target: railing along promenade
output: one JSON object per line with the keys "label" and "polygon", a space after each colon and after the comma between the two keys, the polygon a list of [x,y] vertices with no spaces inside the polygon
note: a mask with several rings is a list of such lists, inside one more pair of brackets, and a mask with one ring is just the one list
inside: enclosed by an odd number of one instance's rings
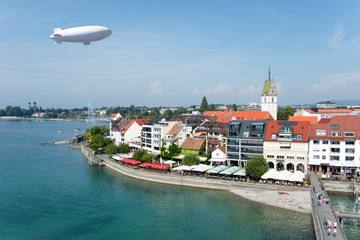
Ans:
{"label": "railing along promenade", "polygon": [[[320,183],[316,174],[312,174],[311,179],[312,185],[311,183],[312,188],[311,190],[312,208],[313,208],[312,212],[316,236],[318,240],[333,239],[347,239],[339,220],[334,210],[334,208],[329,197],[325,189],[321,183]],[[336,228],[337,232],[334,237],[332,230],[330,235],[325,231],[324,220],[328,220],[328,219],[332,221],[338,223]],[[316,193],[320,192],[324,197],[329,199],[328,205],[322,202],[318,206],[318,201]]]}

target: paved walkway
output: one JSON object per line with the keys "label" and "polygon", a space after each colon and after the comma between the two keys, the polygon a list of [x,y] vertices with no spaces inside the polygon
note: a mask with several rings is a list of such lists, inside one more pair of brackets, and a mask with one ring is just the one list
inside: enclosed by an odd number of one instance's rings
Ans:
{"label": "paved walkway", "polygon": [[[318,207],[318,203],[314,204],[314,207],[318,209],[320,225],[325,235],[325,239],[346,239],[345,233],[344,235],[343,233],[340,224],[337,219],[334,212],[332,210],[332,205],[330,199],[329,200],[329,204],[325,204],[321,201],[322,202]],[[328,197],[326,191],[322,186],[317,177],[315,173],[311,175],[312,189],[314,192],[315,198],[318,192],[322,194],[322,196]],[[327,229],[325,229],[324,223],[324,219],[330,219],[333,224],[332,223],[331,231],[331,235],[328,235]],[[333,227],[335,221],[337,225],[336,231],[337,230],[336,236],[333,235]]]}

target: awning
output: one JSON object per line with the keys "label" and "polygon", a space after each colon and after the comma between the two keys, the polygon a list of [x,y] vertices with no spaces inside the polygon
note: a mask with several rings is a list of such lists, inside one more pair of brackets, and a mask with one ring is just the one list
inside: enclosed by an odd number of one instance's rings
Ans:
{"label": "awning", "polygon": [[213,162],[224,162],[227,160],[225,159],[219,159],[213,158],[208,161]]}
{"label": "awning", "polygon": [[148,163],[144,163],[138,166],[143,167],[149,167],[157,169],[165,169],[170,167],[167,165],[163,165]]}
{"label": "awning", "polygon": [[233,166],[233,167],[228,168],[218,173],[220,174],[231,175],[236,172],[240,170],[241,168],[237,166]]}
{"label": "awning", "polygon": [[210,169],[207,171],[205,172],[210,173],[218,173],[230,167],[223,165],[219,165],[221,166],[218,166],[214,168]]}
{"label": "awning", "polygon": [[121,160],[124,159],[118,156],[112,156],[113,159],[117,160]]}
{"label": "awning", "polygon": [[197,165],[191,166],[194,167],[190,170],[193,171],[200,172],[204,172],[215,167],[203,164],[199,164]]}
{"label": "awning", "polygon": [[184,171],[182,170],[188,171],[192,169],[192,166],[183,165],[175,168],[172,169],[175,171]]}
{"label": "awning", "polygon": [[163,163],[165,164],[173,164],[177,162],[172,160],[168,160]]}
{"label": "awning", "polygon": [[265,174],[261,176],[261,179],[274,179],[279,173],[278,171],[274,169],[269,169],[271,170],[268,170]]}
{"label": "awning", "polygon": [[131,160],[133,159],[129,159],[123,158],[125,159],[121,159],[120,161],[131,164],[135,165],[143,163],[141,161]]}
{"label": "awning", "polygon": [[289,179],[292,173],[286,170],[282,170],[284,171],[280,171],[279,173],[275,178],[275,180],[278,180],[289,181]]}
{"label": "awning", "polygon": [[241,169],[237,171],[234,173],[232,174],[235,176],[246,176],[246,172],[244,168],[241,168]]}
{"label": "awning", "polygon": [[294,182],[302,182],[304,180],[305,176],[305,174],[304,173],[300,171],[295,171],[297,172],[292,173],[290,177],[289,176],[289,181]]}

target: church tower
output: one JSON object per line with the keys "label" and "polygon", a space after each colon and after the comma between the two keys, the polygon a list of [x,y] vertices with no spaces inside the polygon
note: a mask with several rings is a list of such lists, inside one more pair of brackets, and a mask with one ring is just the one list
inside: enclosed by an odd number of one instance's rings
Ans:
{"label": "church tower", "polygon": [[277,120],[277,107],[278,109],[277,102],[277,93],[276,86],[274,80],[275,79],[271,79],[270,72],[270,67],[269,69],[269,76],[268,80],[265,80],[264,88],[263,89],[261,99],[261,111],[268,111],[274,119],[275,120]]}

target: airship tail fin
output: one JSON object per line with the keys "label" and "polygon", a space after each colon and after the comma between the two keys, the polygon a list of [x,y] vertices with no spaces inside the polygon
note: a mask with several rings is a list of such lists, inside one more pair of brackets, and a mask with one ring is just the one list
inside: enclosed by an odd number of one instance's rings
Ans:
{"label": "airship tail fin", "polygon": [[59,40],[54,40],[54,44],[61,44],[63,42]]}
{"label": "airship tail fin", "polygon": [[58,32],[62,30],[61,28],[54,28],[54,33]]}

